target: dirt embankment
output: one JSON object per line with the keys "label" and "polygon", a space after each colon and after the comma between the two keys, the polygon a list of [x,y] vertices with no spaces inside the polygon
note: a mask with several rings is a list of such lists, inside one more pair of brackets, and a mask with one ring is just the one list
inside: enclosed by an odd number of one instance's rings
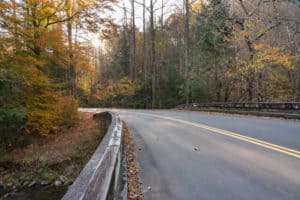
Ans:
{"label": "dirt embankment", "polygon": [[80,120],[77,125],[67,130],[54,138],[34,138],[31,144],[24,148],[16,149],[8,155],[10,159],[8,162],[0,164],[0,193],[5,193],[13,190],[31,187],[38,185],[50,185],[52,184],[56,186],[71,184],[76,178],[99,144],[106,131],[104,127],[101,128],[93,119],[93,114],[87,113],[80,113]]}

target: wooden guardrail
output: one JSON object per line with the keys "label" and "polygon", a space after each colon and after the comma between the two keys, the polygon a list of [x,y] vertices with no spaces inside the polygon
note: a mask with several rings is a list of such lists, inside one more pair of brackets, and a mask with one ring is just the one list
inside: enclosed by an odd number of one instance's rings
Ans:
{"label": "wooden guardrail", "polygon": [[106,120],[107,124],[110,124],[105,136],[95,152],[73,184],[69,188],[62,200],[95,200],[118,199],[127,199],[127,186],[126,175],[126,168],[122,164],[124,160],[123,148],[122,123],[119,116],[115,113],[111,112],[106,112],[93,115],[95,119],[100,118]]}

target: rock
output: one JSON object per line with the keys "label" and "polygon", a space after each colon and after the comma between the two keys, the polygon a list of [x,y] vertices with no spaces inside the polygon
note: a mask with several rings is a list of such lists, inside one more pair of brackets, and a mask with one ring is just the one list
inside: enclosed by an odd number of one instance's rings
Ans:
{"label": "rock", "polygon": [[12,187],[13,185],[14,184],[10,182],[6,184],[8,188],[9,187]]}
{"label": "rock", "polygon": [[49,182],[44,180],[39,183],[43,186],[48,185],[49,185]]}
{"label": "rock", "polygon": [[68,186],[72,185],[72,182],[68,181],[66,181],[65,183],[64,181],[64,186]]}
{"label": "rock", "polygon": [[66,176],[70,176],[73,172],[74,171],[74,167],[75,166],[71,165],[70,166],[66,168],[64,175]]}
{"label": "rock", "polygon": [[31,181],[33,182],[29,182],[31,183],[27,186],[30,187],[34,187],[32,186],[36,185],[36,181]]}
{"label": "rock", "polygon": [[34,179],[34,176],[32,175],[27,175],[25,178],[25,180],[30,181]]}
{"label": "rock", "polygon": [[200,148],[195,146],[194,149],[196,151],[200,151]]}
{"label": "rock", "polygon": [[25,187],[29,186],[30,182],[28,181],[24,181],[26,182],[23,182],[22,186]]}
{"label": "rock", "polygon": [[4,174],[6,175],[0,175],[2,176],[2,180],[3,178],[4,180],[9,178],[10,176],[10,174]]}
{"label": "rock", "polygon": [[62,181],[56,180],[54,183],[55,186],[61,186],[62,183],[60,182]]}
{"label": "rock", "polygon": [[60,176],[59,178],[62,183],[64,183],[68,181],[66,177],[64,176]]}

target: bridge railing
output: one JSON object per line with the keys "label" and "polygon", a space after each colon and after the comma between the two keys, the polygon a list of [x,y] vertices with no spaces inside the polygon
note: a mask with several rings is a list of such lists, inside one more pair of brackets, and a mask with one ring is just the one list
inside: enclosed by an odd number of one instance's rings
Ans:
{"label": "bridge railing", "polygon": [[62,200],[90,200],[95,199],[99,200],[110,199],[127,199],[126,168],[126,160],[124,157],[123,149],[122,123],[119,116],[112,112],[106,112],[102,113],[94,114],[94,118],[105,120],[109,127],[103,139],[93,155],[74,182],[69,188]]}
{"label": "bridge railing", "polygon": [[271,103],[267,102],[253,103],[221,103],[217,102],[219,103],[195,103],[187,104],[189,105],[183,104],[176,107],[179,108],[224,108],[243,109],[263,109],[284,110],[300,110],[300,102],[284,103],[286,102]]}

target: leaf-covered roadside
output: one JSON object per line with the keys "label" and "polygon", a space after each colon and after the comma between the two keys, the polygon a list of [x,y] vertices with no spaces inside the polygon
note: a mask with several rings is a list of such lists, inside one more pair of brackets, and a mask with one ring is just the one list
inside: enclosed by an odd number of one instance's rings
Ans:
{"label": "leaf-covered roadside", "polygon": [[141,182],[139,180],[139,169],[135,160],[135,155],[134,144],[132,143],[132,139],[130,135],[130,133],[125,123],[123,121],[123,131],[125,140],[126,152],[127,165],[128,191],[128,199],[131,200],[142,200],[143,198],[143,191]]}

